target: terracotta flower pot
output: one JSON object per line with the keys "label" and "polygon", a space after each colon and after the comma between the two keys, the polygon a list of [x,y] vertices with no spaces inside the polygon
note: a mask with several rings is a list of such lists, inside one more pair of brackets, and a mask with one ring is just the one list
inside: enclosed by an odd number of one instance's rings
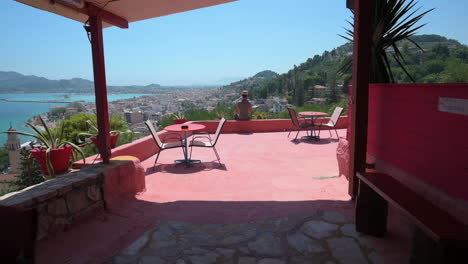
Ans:
{"label": "terracotta flower pot", "polygon": [[[70,164],[70,160],[72,153],[73,148],[67,144],[64,148],[52,149],[50,153],[50,161],[54,170],[55,174],[69,170],[68,169]],[[46,158],[46,150],[38,148],[36,148],[29,151],[38,162],[42,171],[46,175],[50,175],[47,167]]]}
{"label": "terracotta flower pot", "polygon": [[188,120],[185,118],[181,119],[175,119],[173,120],[174,124],[182,124],[186,122]]}
{"label": "terracotta flower pot", "polygon": [[[114,133],[110,133],[110,138],[111,148],[114,148],[116,146],[120,133],[116,132],[112,132]],[[99,150],[99,144],[97,138],[97,136],[92,136],[91,139],[92,141]]]}

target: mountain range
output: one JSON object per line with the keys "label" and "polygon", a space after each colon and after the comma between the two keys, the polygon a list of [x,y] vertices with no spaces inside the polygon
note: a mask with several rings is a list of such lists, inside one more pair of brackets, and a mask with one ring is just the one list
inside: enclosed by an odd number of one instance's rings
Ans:
{"label": "mountain range", "polygon": [[[0,71],[0,93],[58,93],[56,92],[65,93],[94,93],[94,82],[85,79],[79,78],[56,80],[51,80],[46,78],[33,75],[25,75],[11,71]],[[150,84],[145,86],[138,85],[124,86],[108,86],[109,92],[126,93],[152,93],[163,87],[158,84]]]}

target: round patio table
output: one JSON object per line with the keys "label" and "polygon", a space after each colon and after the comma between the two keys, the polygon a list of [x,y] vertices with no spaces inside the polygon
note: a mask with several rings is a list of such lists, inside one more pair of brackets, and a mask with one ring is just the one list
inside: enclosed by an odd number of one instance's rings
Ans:
{"label": "round patio table", "polygon": [[[188,157],[188,142],[187,138],[188,136],[188,132],[192,132],[202,130],[206,127],[205,126],[200,124],[173,124],[175,125],[171,125],[164,128],[166,131],[173,132],[184,132],[184,146],[185,150],[184,155],[184,159],[182,160],[176,160],[175,162],[178,164],[184,164],[189,165],[193,163],[199,163],[202,161],[198,160],[193,160]],[[182,127],[186,126],[186,128]]]}
{"label": "round patio table", "polygon": [[323,112],[305,111],[303,112],[299,112],[299,115],[302,116],[310,116],[311,118],[312,125],[311,128],[311,135],[309,136],[305,136],[306,138],[311,139],[320,140],[319,136],[315,136],[314,133],[314,118],[321,116],[327,116],[328,114]]}

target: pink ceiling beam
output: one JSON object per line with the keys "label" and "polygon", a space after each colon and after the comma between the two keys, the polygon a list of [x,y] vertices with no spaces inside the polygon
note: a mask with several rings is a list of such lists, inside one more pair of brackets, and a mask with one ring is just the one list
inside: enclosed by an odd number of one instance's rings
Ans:
{"label": "pink ceiling beam", "polygon": [[115,26],[122,28],[128,28],[128,21],[125,19],[107,11],[93,5],[89,3],[88,2],[86,7],[78,10],[82,13],[89,16],[89,17],[96,16],[98,15],[102,21]]}

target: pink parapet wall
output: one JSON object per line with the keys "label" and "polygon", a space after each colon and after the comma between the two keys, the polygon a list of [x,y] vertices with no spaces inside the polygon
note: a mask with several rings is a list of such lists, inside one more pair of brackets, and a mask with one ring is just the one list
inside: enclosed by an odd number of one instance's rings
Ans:
{"label": "pink parapet wall", "polygon": [[[223,128],[222,133],[249,133],[276,132],[287,131],[291,129],[292,123],[290,119],[265,119],[261,120],[239,121],[228,120]],[[158,147],[151,136],[147,136],[131,143],[120,146],[112,150],[112,157],[121,156],[134,156],[141,160],[144,160],[150,157],[159,151]],[[192,123],[205,125],[206,128],[203,131],[211,133],[215,133],[219,121],[215,120],[213,121],[193,121],[185,123],[189,125]],[[348,116],[341,116],[338,121],[336,128],[340,129],[348,127]],[[84,166],[83,161],[78,161],[73,164],[73,168],[80,168]],[[318,118],[313,122],[318,123],[324,123],[328,122],[329,118]],[[86,163],[91,165],[97,156],[92,156],[87,158],[86,159]],[[165,131],[160,131],[158,134],[163,139],[167,132]]]}
{"label": "pink parapet wall", "polygon": [[457,199],[468,200],[468,115],[444,112],[438,109],[440,97],[468,99],[468,84],[371,84],[369,91],[368,153],[416,177],[421,181],[440,190]]}

